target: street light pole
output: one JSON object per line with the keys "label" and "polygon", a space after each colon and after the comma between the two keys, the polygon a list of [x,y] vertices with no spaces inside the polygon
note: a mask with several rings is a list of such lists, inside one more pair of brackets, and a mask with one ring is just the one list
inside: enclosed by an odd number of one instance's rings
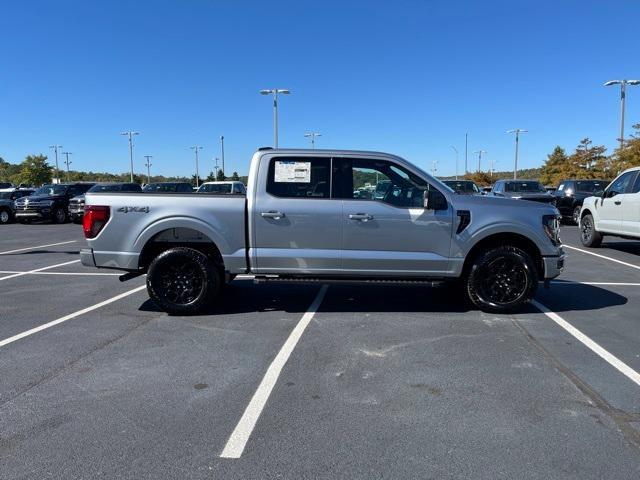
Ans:
{"label": "street light pole", "polygon": [[635,86],[640,84],[640,80],[630,80],[625,79],[621,80],[615,80],[607,81],[603,86],[609,86],[619,84],[621,88],[621,112],[620,135],[619,139],[620,143],[620,149],[622,149],[624,145],[624,131],[625,111],[626,89],[627,85]]}
{"label": "street light pole", "polygon": [[65,155],[66,159],[64,163],[66,164],[67,176],[67,181],[70,181],[69,165],[72,163],[69,159],[69,155],[73,154],[71,153],[73,152],[60,152]]}
{"label": "street light pole", "polygon": [[473,152],[477,154],[478,154],[478,172],[482,171],[481,170],[481,162],[482,154],[487,152],[482,150],[478,150],[478,151]]}
{"label": "street light pole", "polygon": [[308,132],[310,133],[306,133],[303,135],[307,138],[310,138],[312,149],[315,149],[315,138],[323,135],[317,132]]}
{"label": "street light pole", "polygon": [[198,145],[197,145],[196,145],[189,147],[195,151],[196,174],[196,187],[199,187],[199,156],[198,151],[204,148],[203,147]]}
{"label": "street light pole", "polygon": [[455,152],[456,156],[455,169],[455,179],[458,180],[458,151],[455,146],[451,146],[451,147]]}
{"label": "street light pole", "polygon": [[433,160],[432,163],[432,176],[434,176],[435,178],[437,171],[437,160]]}
{"label": "street light pole", "polygon": [[514,169],[513,180],[517,179],[518,162],[519,146],[519,137],[520,133],[526,133],[529,131],[527,130],[518,128],[518,129],[509,130],[505,133],[514,133],[515,135],[515,158]]}
{"label": "street light pole", "polygon": [[468,133],[465,133],[465,176],[468,172]]}
{"label": "street light pole", "polygon": [[58,149],[64,148],[61,146],[63,145],[50,145],[49,148],[54,150],[55,156],[56,173],[56,177],[59,181],[59,173],[58,154]]}
{"label": "street light pole", "polygon": [[224,175],[226,176],[225,169],[225,160],[224,141],[224,136],[220,136],[221,148],[222,169]]}
{"label": "street light pole", "polygon": [[492,159],[490,163],[491,166],[490,171],[490,178],[494,177],[493,176],[493,173],[495,169],[495,163],[497,163],[495,159]]}
{"label": "street light pole", "polygon": [[128,136],[129,147],[130,159],[130,180],[133,184],[134,180],[133,151],[133,142],[132,137],[136,135],[139,135],[139,132],[133,131],[128,131],[126,132],[122,132],[121,135]]}
{"label": "street light pole", "polygon": [[150,168],[152,165],[150,162],[151,157],[152,159],[152,155],[144,155],[144,157],[146,160],[146,161],[145,165],[147,169],[147,184],[151,183],[150,180]]}
{"label": "street light pole", "polygon": [[278,146],[278,95],[280,94],[287,95],[291,93],[289,89],[263,89],[258,92],[263,95],[273,95],[274,119],[274,146],[277,150]]}

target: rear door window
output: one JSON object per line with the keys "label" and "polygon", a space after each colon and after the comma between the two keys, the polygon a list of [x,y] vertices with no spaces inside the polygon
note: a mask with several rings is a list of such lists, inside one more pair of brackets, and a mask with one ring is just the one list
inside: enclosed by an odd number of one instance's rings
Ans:
{"label": "rear door window", "polygon": [[285,198],[330,198],[330,158],[286,157],[274,157],[269,164],[266,192],[274,196]]}

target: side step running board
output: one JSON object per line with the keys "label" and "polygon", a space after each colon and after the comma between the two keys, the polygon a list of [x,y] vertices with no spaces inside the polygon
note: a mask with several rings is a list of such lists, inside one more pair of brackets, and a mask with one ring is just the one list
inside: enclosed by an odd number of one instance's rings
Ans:
{"label": "side step running board", "polygon": [[368,278],[364,279],[354,278],[311,277],[290,277],[268,276],[254,276],[254,283],[296,283],[300,284],[305,283],[351,284],[366,284],[395,285],[415,285],[436,286],[445,283],[446,279],[374,279]]}

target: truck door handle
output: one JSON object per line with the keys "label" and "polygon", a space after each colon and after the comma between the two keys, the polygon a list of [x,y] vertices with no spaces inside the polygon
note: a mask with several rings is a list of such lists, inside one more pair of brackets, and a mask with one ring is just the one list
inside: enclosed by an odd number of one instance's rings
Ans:
{"label": "truck door handle", "polygon": [[623,202],[620,201],[614,201],[615,205],[619,205]]}
{"label": "truck door handle", "polygon": [[285,214],[278,211],[270,211],[266,212],[261,212],[261,216],[264,218],[271,218],[277,220],[278,220],[285,217]]}
{"label": "truck door handle", "polygon": [[363,213],[357,213],[355,214],[349,214],[349,219],[361,221],[366,222],[375,218],[371,215]]}

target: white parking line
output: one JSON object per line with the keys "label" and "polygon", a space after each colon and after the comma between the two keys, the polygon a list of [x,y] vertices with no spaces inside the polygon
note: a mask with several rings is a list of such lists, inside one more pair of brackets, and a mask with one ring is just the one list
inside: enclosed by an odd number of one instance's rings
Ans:
{"label": "white parking line", "polygon": [[56,275],[85,276],[120,276],[120,273],[114,273],[92,272],[57,272],[41,271],[37,272],[29,271],[25,272],[9,270],[0,270],[0,274],[10,274],[23,273],[26,275]]}
{"label": "white parking line", "polygon": [[602,358],[612,366],[639,386],[640,386],[640,374],[601,346],[579,330],[566,321],[564,319],[544,305],[533,299],[532,304],[557,324],[595,353]]}
{"label": "white parking line", "polygon": [[75,312],[55,320],[0,341],[0,348],[16,341],[57,325],[114,302],[145,289],[146,285],[143,285],[91,306]]}
{"label": "white parking line", "polygon": [[604,259],[620,264],[633,268],[640,270],[640,266],[622,261],[618,260],[614,258],[595,253],[590,251],[578,248],[563,244],[563,248],[566,248],[584,253],[598,257]]}
{"label": "white parking line", "polygon": [[5,277],[0,277],[0,281],[18,277],[35,273],[71,264],[80,262],[80,259],[71,261],[36,269],[25,272],[16,273],[11,275],[3,276]]}
{"label": "white parking line", "polygon": [[240,458],[259,417],[277,381],[281,371],[309,323],[318,309],[329,286],[323,285],[312,303],[293,330],[267,370],[265,375],[253,396],[240,420],[228,440],[220,456],[224,458]]}
{"label": "white parking line", "polygon": [[4,255],[14,253],[30,250],[48,247],[68,244],[72,243],[76,243],[76,239],[71,241],[67,241],[49,244],[31,247],[22,248],[18,249],[0,252],[0,255]]}

